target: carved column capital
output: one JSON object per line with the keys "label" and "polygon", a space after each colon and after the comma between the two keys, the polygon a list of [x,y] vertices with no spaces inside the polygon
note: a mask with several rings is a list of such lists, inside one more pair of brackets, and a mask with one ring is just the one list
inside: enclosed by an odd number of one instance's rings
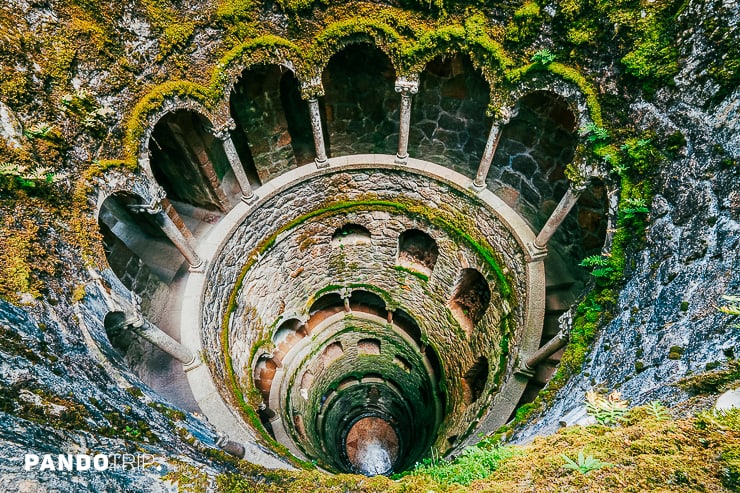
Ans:
{"label": "carved column capital", "polygon": [[217,127],[212,127],[211,132],[218,140],[224,141],[231,138],[230,132],[236,129],[236,123],[232,118],[228,118],[223,124]]}
{"label": "carved column capital", "polygon": [[151,193],[151,197],[148,203],[138,204],[132,204],[127,207],[135,213],[140,213],[144,212],[152,215],[160,213],[162,210],[162,202],[166,197],[166,192],[160,185],[153,184],[148,188]]}
{"label": "carved column capital", "polygon": [[519,106],[513,107],[503,107],[499,109],[498,114],[494,120],[493,124],[499,127],[508,124],[513,118],[517,116],[519,111]]}
{"label": "carved column capital", "polygon": [[302,99],[307,100],[315,99],[319,97],[324,95],[324,90],[320,75],[305,81],[300,81],[300,90]]}
{"label": "carved column capital", "polygon": [[418,93],[419,87],[419,82],[418,75],[414,75],[410,76],[402,76],[397,79],[394,86],[395,92],[399,93],[403,96],[409,96]]}

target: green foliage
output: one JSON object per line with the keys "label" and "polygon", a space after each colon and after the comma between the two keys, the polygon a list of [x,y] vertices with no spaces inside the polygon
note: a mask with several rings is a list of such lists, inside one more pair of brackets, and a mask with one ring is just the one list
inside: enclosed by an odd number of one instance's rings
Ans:
{"label": "green foliage", "polygon": [[627,206],[622,208],[623,217],[628,220],[634,219],[640,215],[648,214],[649,210],[646,205],[646,200],[643,198],[627,198],[624,202]]}
{"label": "green foliage", "polygon": [[532,62],[539,63],[545,66],[549,65],[551,63],[556,59],[556,55],[551,52],[551,51],[547,49],[543,49],[536,52],[532,57]]}
{"label": "green foliage", "polygon": [[666,407],[659,401],[655,400],[650,402],[647,406],[649,412],[656,421],[664,421],[670,419],[670,415]]}
{"label": "green foliage", "polygon": [[397,271],[406,273],[418,278],[423,281],[425,281],[425,282],[429,280],[429,276],[425,274],[412,269],[407,268],[403,266],[397,265],[393,267]]}
{"label": "green foliage", "polygon": [[[718,310],[723,313],[736,317],[740,317],[740,296],[734,295],[723,295],[722,299],[729,304],[727,304],[719,307]],[[740,329],[740,323],[737,323],[732,326]]]}
{"label": "green foliage", "polygon": [[612,425],[617,424],[622,417],[628,411],[628,402],[621,399],[621,394],[617,391],[613,391],[606,396],[604,396],[594,391],[590,391],[586,393],[586,403],[587,413],[595,418],[597,422],[603,425]]}
{"label": "green foliage", "polygon": [[583,450],[579,451],[577,462],[569,458],[567,455],[563,454],[561,456],[566,462],[563,466],[564,469],[573,470],[585,475],[594,470],[597,470],[609,466],[613,466],[613,464],[599,460],[591,455],[585,456]]}
{"label": "green foliage", "polygon": [[677,385],[681,388],[696,394],[715,394],[721,392],[734,385],[740,380],[740,360],[730,358],[727,362],[727,368],[721,370],[709,371],[702,374],[690,376],[680,380]]}
{"label": "green foliage", "polygon": [[12,188],[12,183],[2,183],[2,179],[9,180],[15,184],[20,189],[30,190],[50,184],[56,181],[59,177],[50,168],[39,166],[30,169],[26,166],[15,163],[4,162],[6,163],[0,163],[0,190]]}
{"label": "green foliage", "polygon": [[590,143],[601,143],[606,142],[610,139],[609,133],[606,129],[593,123],[588,123],[583,127],[579,130],[579,134],[586,137],[586,140]]}
{"label": "green foliage", "polygon": [[437,458],[433,454],[431,459],[425,459],[421,464],[417,464],[410,475],[422,475],[427,476],[436,482],[443,485],[458,484],[465,486],[469,485],[474,481],[486,478],[498,468],[501,461],[514,456],[518,453],[515,448],[504,446],[494,447],[489,449],[475,446],[466,448],[455,460],[449,461]]}
{"label": "green foliage", "polygon": [[613,274],[615,269],[611,264],[609,257],[598,255],[593,255],[583,259],[579,265],[585,267],[592,267],[594,268],[591,273],[595,278],[608,278]]}
{"label": "green foliage", "polygon": [[511,22],[506,27],[505,37],[508,42],[513,43],[527,43],[533,40],[539,30],[542,20],[540,9],[539,5],[535,1],[527,0],[514,12]]}

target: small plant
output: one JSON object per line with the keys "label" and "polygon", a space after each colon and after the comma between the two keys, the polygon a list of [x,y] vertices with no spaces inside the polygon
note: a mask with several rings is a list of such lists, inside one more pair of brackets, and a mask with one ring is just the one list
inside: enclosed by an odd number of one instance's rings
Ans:
{"label": "small plant", "polygon": [[650,402],[647,406],[648,410],[653,417],[657,421],[665,421],[670,419],[670,415],[666,407],[659,401],[655,400]]}
{"label": "small plant", "polygon": [[639,198],[637,199],[626,199],[625,201],[626,207],[622,208],[622,212],[624,215],[625,219],[634,219],[639,214],[646,214],[651,211],[647,207],[647,205],[644,198]]}
{"label": "small plant", "polygon": [[547,49],[543,49],[536,52],[532,57],[532,61],[536,63],[540,63],[541,65],[546,66],[553,62],[556,58],[556,55],[551,52],[551,51]]}
{"label": "small plant", "polygon": [[579,129],[579,133],[581,136],[585,136],[587,141],[591,143],[605,142],[609,140],[609,135],[608,131],[604,128],[597,125],[593,123],[589,123]]}
{"label": "small plant", "polygon": [[38,167],[31,169],[25,166],[14,163],[5,162],[0,164],[0,176],[6,176],[10,178],[22,189],[32,189],[43,183],[53,183],[57,177],[50,168],[44,167]]}
{"label": "small plant", "polygon": [[127,425],[125,427],[125,433],[130,436],[135,438],[139,436],[142,432],[137,428]]}
{"label": "small plant", "polygon": [[[740,316],[740,296],[734,295],[723,295],[722,299],[730,303],[724,306],[721,306],[717,309],[721,312],[733,316]],[[740,328],[740,323],[732,325],[736,328]]]}
{"label": "small plant", "polygon": [[46,138],[50,136],[53,130],[53,126],[45,124],[38,124],[23,132],[24,136],[29,139],[38,138]]}
{"label": "small plant", "polygon": [[604,396],[594,391],[586,392],[586,401],[587,413],[595,418],[598,423],[604,425],[612,425],[617,424],[627,411],[628,407],[627,401],[621,399],[621,394],[617,391],[612,391],[608,396]]}
{"label": "small plant", "polygon": [[610,276],[614,272],[614,268],[610,264],[610,258],[599,255],[593,255],[583,259],[578,265],[589,268],[593,268],[591,273],[594,277],[601,278],[605,278]]}
{"label": "small plant", "polygon": [[585,475],[594,470],[613,465],[612,463],[604,462],[599,459],[595,458],[591,455],[585,456],[582,449],[579,453],[577,462],[571,459],[566,454],[561,454],[561,456],[566,462],[563,466],[564,469],[575,470]]}

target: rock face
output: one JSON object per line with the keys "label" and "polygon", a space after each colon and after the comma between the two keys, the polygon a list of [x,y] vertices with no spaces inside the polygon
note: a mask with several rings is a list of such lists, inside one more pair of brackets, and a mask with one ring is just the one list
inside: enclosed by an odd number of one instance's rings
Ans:
{"label": "rock face", "polygon": [[[96,295],[91,293],[86,303],[88,311],[74,313],[59,306],[32,314],[0,300],[0,398],[0,447],[4,459],[0,467],[0,490],[5,491],[46,491],[75,492],[82,488],[88,491],[170,491],[161,480],[164,475],[188,464],[213,474],[224,466],[213,464],[202,452],[207,448],[215,448],[215,433],[211,426],[164,403],[129,372],[113,363],[121,357],[113,357],[105,364],[88,349],[85,341],[100,323],[95,317]],[[59,454],[95,456],[101,454],[108,457],[108,469],[100,471],[96,470],[55,473]],[[40,470],[42,462],[25,470],[27,454],[41,457],[49,453],[53,458],[53,469]]]}
{"label": "rock face", "polygon": [[[536,422],[518,435],[520,440],[527,440],[536,435],[554,432],[562,423],[573,424],[584,420],[585,392],[595,387],[619,390],[634,406],[656,400],[668,403],[684,402],[691,395],[674,385],[681,378],[726,365],[727,360],[740,357],[740,330],[734,327],[731,318],[717,310],[722,295],[740,292],[740,144],[739,90],[730,93],[716,106],[711,103],[720,88],[709,83],[697,86],[696,66],[720,54],[713,53],[701,27],[688,31],[683,45],[684,69],[675,77],[675,86],[658,90],[654,102],[636,101],[630,110],[640,128],[658,128],[668,133],[681,131],[687,141],[684,153],[661,167],[653,186],[655,195],[650,212],[645,247],[628,258],[627,281],[619,296],[613,319],[603,327],[583,368],[556,396],[552,405]],[[700,10],[700,2],[693,2],[684,15],[696,15],[700,27],[710,15]],[[740,10],[736,2],[726,5],[736,19]],[[703,46],[707,51],[691,50]]]}

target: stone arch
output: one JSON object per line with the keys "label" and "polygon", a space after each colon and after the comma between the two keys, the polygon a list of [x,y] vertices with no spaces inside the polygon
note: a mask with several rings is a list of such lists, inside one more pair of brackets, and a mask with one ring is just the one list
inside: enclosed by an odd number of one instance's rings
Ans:
{"label": "stone arch", "polygon": [[[286,70],[283,65],[259,63],[250,65],[233,85],[229,97],[229,111],[235,124],[233,143],[241,161],[244,165],[250,180],[258,185],[297,166],[297,157],[292,140],[311,136],[307,104],[298,97],[298,102],[293,103],[290,94],[286,95],[286,91],[294,94],[299,92],[298,83],[291,70]],[[305,120],[306,129],[300,133],[291,130],[297,117]],[[294,107],[285,107],[289,103]],[[290,115],[293,111],[298,115]]]}
{"label": "stone arch", "polygon": [[222,58],[219,63],[220,69],[215,77],[219,78],[223,81],[222,86],[223,94],[227,95],[231,93],[235,84],[251,66],[262,63],[278,65],[292,71],[296,71],[301,67],[302,53],[298,46],[283,37],[272,36],[261,36],[235,47]]}
{"label": "stone arch", "polygon": [[272,340],[275,345],[276,349],[273,354],[274,358],[282,361],[285,355],[302,339],[308,335],[306,328],[302,321],[296,318],[292,318],[284,321],[275,331],[273,335]]}
{"label": "stone arch", "polygon": [[431,275],[439,255],[439,249],[435,240],[426,232],[416,229],[410,229],[402,232],[399,236],[397,261],[399,266],[421,271],[427,275]]}
{"label": "stone arch", "polygon": [[521,99],[532,93],[541,92],[546,92],[554,94],[566,101],[570,110],[577,119],[577,128],[583,127],[590,123],[600,124],[600,107],[590,108],[586,95],[581,87],[549,71],[537,71],[528,73],[514,88],[509,91],[505,99],[509,102],[508,106],[515,108]]}
{"label": "stone arch", "polygon": [[469,56],[461,53],[452,53],[438,56],[429,61],[421,73],[418,94],[414,96],[411,112],[411,127],[409,137],[409,154],[414,157],[431,161],[453,169],[470,178],[474,177],[485,148],[492,119],[485,114],[490,96],[490,85],[480,71],[475,68]]}
{"label": "stone arch", "polygon": [[279,366],[278,362],[269,355],[261,355],[258,359],[255,365],[253,375],[254,386],[261,394],[264,402],[269,402],[270,393],[272,385],[272,382]]}
{"label": "stone arch", "polygon": [[[137,146],[137,156],[139,165],[151,176],[152,172],[150,164],[149,152],[151,136],[157,123],[168,114],[179,111],[190,111],[203,115],[212,123],[218,120],[215,114],[209,110],[207,89],[197,84],[184,82],[167,84],[154,88],[146,97],[142,98],[130,119],[130,128],[128,137],[132,144]],[[136,110],[141,107],[140,111]]]}
{"label": "stone arch", "polygon": [[452,296],[449,303],[450,309],[464,331],[470,336],[478,322],[482,319],[490,303],[491,297],[491,291],[488,283],[484,276],[477,270],[472,268],[463,268],[460,273]]}
{"label": "stone arch", "polygon": [[394,89],[396,75],[392,62],[385,53],[374,45],[363,42],[353,42],[345,45],[330,58],[322,73],[322,81],[325,95],[321,102],[326,125],[327,143],[327,150],[330,156],[338,156],[369,153],[391,154],[397,144],[399,98]]}
{"label": "stone arch", "polygon": [[378,295],[366,290],[356,290],[351,293],[350,299],[350,303],[352,310],[361,311],[372,313],[382,317],[386,317],[386,302]]}
{"label": "stone arch", "polygon": [[501,133],[487,181],[488,187],[500,196],[509,205],[517,210],[533,225],[541,227],[547,219],[552,209],[545,206],[548,201],[558,202],[570,183],[564,171],[573,161],[578,143],[577,118],[572,106],[565,98],[554,92],[538,90],[527,93],[517,100],[515,114],[501,129]]}
{"label": "stone arch", "polygon": [[368,229],[361,225],[351,223],[347,223],[336,229],[332,236],[332,243],[334,246],[355,245],[360,245],[369,244],[371,241],[371,235]]}
{"label": "stone arch", "polygon": [[230,208],[231,199],[227,196],[235,193],[222,187],[225,176],[231,172],[229,162],[221,141],[212,134],[212,122],[204,115],[194,111],[183,109],[169,113],[161,118],[154,127],[149,140],[150,168],[155,179],[165,190],[171,200],[183,202],[196,207],[226,211]]}
{"label": "stone arch", "polygon": [[329,60],[335,55],[349,46],[355,44],[366,44],[371,45],[384,54],[390,61],[396,74],[402,73],[402,63],[396,54],[402,52],[400,35],[394,29],[385,23],[367,18],[354,20],[350,23],[341,22],[330,25],[316,37],[316,41],[309,51],[307,59],[321,61],[312,69],[317,76],[326,70]]}
{"label": "stone arch", "polygon": [[487,383],[489,371],[489,365],[487,357],[481,356],[476,361],[464,375],[462,379],[463,400],[467,406],[475,402],[480,398]]}
{"label": "stone arch", "polygon": [[103,249],[108,265],[124,286],[142,298],[142,312],[148,313],[151,303],[168,292],[167,283],[173,279],[182,262],[182,257],[154,220],[150,214],[134,212],[130,207],[146,202],[139,194],[125,191],[118,191],[109,195],[102,201],[98,211],[98,227],[102,237]]}

